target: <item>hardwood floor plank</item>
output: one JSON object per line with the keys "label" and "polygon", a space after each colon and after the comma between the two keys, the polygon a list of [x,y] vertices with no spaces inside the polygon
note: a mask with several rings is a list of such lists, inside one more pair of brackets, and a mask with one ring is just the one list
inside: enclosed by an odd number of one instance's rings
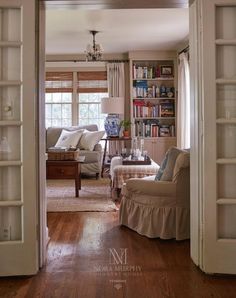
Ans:
{"label": "hardwood floor plank", "polygon": [[[48,222],[50,241],[48,248],[48,257],[46,265],[35,277],[0,278],[0,297],[32,298],[37,297],[47,298],[51,297],[80,298],[158,298],[166,297],[180,298],[184,297],[191,298],[219,298],[234,298],[236,291],[236,277],[216,276],[209,276],[202,273],[193,263],[190,258],[190,248],[189,241],[178,242],[174,240],[148,239],[125,227],[120,227],[118,223],[118,212],[71,212],[67,213],[48,213]],[[115,260],[111,253],[112,249],[119,253],[121,249],[126,249],[127,263],[122,265],[112,264]]]}

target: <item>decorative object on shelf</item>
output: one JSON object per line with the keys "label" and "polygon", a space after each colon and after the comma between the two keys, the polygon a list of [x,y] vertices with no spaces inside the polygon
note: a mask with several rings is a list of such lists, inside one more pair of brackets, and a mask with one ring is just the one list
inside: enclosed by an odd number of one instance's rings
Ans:
{"label": "decorative object on shelf", "polygon": [[85,52],[86,54],[86,61],[98,61],[102,59],[102,55],[103,49],[101,45],[102,44],[97,44],[95,40],[95,35],[100,31],[91,30],[90,32],[93,36],[93,43],[92,45],[90,44],[87,45],[87,48]]}
{"label": "decorative object on shelf", "polygon": [[171,65],[161,65],[160,68],[160,76],[163,77],[161,76],[166,77],[173,77],[173,66]]}
{"label": "decorative object on shelf", "polygon": [[105,120],[104,126],[105,128],[106,133],[108,137],[119,137],[120,132],[121,122],[119,115],[124,114],[124,98],[122,97],[106,97],[101,99],[101,113],[108,114]]}
{"label": "decorative object on shelf", "polygon": [[121,126],[122,128],[123,126],[123,134],[124,138],[130,137],[129,130],[129,129],[131,125],[131,124],[130,120],[122,120],[120,124]]}

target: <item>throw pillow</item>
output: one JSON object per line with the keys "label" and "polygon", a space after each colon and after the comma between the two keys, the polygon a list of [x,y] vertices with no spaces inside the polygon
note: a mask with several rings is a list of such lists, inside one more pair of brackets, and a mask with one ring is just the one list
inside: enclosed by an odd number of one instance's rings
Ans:
{"label": "throw pillow", "polygon": [[167,163],[168,157],[168,155],[169,151],[167,151],[163,161],[162,162],[160,167],[156,175],[155,180],[156,181],[162,180],[161,179],[161,178],[165,169]]}
{"label": "throw pillow", "polygon": [[82,149],[92,151],[94,150],[94,146],[99,142],[104,135],[105,133],[105,131],[90,131],[84,130],[84,131],[80,140],[79,145],[78,143],[79,149]]}
{"label": "throw pillow", "polygon": [[63,129],[59,138],[56,144],[55,143],[55,147],[77,147],[79,141],[82,136],[84,130],[68,131]]}
{"label": "throw pillow", "polygon": [[175,165],[176,160],[179,154],[183,152],[182,150],[175,147],[173,147],[168,150],[168,158],[165,169],[164,170],[160,180],[163,181],[172,181],[173,173]]}

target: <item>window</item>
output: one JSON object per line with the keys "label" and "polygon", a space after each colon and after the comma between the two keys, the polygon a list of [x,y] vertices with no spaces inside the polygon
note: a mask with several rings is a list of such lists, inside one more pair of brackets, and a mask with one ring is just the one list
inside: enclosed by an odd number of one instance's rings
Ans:
{"label": "window", "polygon": [[91,72],[85,71],[87,72],[78,72],[77,76],[78,82],[78,121],[80,125],[97,124],[99,129],[104,129],[104,120],[106,116],[105,114],[101,114],[101,97],[108,97],[107,88],[107,75],[106,71],[97,71]]}
{"label": "window", "polygon": [[97,124],[100,130],[104,129],[104,121],[106,116],[105,114],[101,114],[101,107],[100,109],[101,103],[101,99],[102,97],[106,97],[109,95],[106,93],[79,93],[78,96],[79,105],[78,112],[78,120],[80,125],[95,124]]}
{"label": "window", "polygon": [[97,124],[99,129],[104,129],[104,120],[107,115],[101,114],[101,97],[108,97],[107,88],[107,75],[106,71],[83,71],[79,72],[46,72],[46,88],[45,109],[46,127],[55,126],[63,126],[80,125]]}
{"label": "window", "polygon": [[45,120],[46,118],[46,127],[57,126],[71,126],[72,124],[72,93],[46,93],[45,104],[46,102]]}
{"label": "window", "polygon": [[53,72],[46,72],[46,81],[45,85],[46,89],[45,100],[45,118],[46,124],[45,122],[46,127],[55,126],[72,126],[72,109],[73,73],[71,72],[59,72],[61,73]]}

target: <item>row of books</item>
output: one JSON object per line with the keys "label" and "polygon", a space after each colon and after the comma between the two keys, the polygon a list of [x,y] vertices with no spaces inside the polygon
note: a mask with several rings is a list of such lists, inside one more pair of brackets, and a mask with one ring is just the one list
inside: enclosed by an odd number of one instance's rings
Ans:
{"label": "row of books", "polygon": [[[161,77],[161,73],[160,68],[159,66],[138,66],[134,64],[133,67],[133,78],[136,79],[150,79],[157,78]],[[173,77],[172,73],[171,75],[170,73],[170,77]]]}
{"label": "row of books", "polygon": [[174,103],[172,102],[163,102],[158,104],[154,104],[140,100],[134,100],[133,103],[133,117],[136,118],[155,117],[174,117],[175,115]]}
{"label": "row of books", "polygon": [[159,125],[156,123],[149,122],[137,121],[135,124],[135,136],[138,137],[174,137],[175,135],[175,125]]}
{"label": "row of books", "polygon": [[160,76],[159,68],[152,66],[139,66],[133,65],[133,78],[136,79],[142,78],[146,79],[150,79],[155,78]]}
{"label": "row of books", "polygon": [[166,97],[168,96],[173,97],[175,92],[175,91],[174,87],[167,87],[163,85],[160,86],[156,85],[148,86],[147,81],[137,80],[139,81],[135,81],[133,85],[133,98],[153,98]]}

